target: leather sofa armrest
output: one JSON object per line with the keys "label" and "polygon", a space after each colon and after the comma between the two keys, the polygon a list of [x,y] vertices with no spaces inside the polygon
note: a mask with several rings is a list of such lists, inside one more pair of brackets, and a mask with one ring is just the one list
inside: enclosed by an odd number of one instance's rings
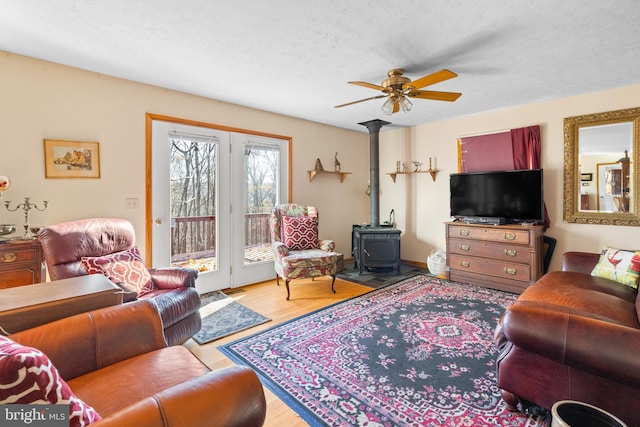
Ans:
{"label": "leather sofa armrest", "polygon": [[319,245],[320,249],[325,250],[323,251],[333,252],[335,248],[335,241],[333,240],[320,240]]}
{"label": "leather sofa armrest", "polygon": [[263,388],[254,371],[247,367],[234,366],[209,373],[165,390],[153,396],[138,402],[91,425],[98,427],[153,427],[157,426],[180,427],[206,427],[215,426],[238,427],[257,427],[263,425],[266,413],[266,403]]}
{"label": "leather sofa armrest", "polygon": [[104,308],[62,319],[10,335],[11,339],[21,344],[39,349],[47,355],[65,380],[69,380],[112,364],[129,358],[165,347],[166,345],[161,319],[155,304],[147,300],[139,300],[133,302]]}
{"label": "leather sofa armrest", "polygon": [[592,271],[599,259],[600,253],[574,252],[566,252],[563,254],[562,267],[562,271],[566,271],[582,273],[590,275]]}
{"label": "leather sofa armrest", "polygon": [[508,341],[519,348],[580,370],[586,371],[635,386],[640,386],[640,360],[635,349],[640,348],[640,330],[601,320],[554,310],[553,306],[539,303],[518,302],[508,308],[501,321],[501,332]]}
{"label": "leather sofa armrest", "polygon": [[172,289],[190,287],[196,287],[196,279],[198,276],[198,271],[194,269],[173,267],[165,267],[163,268],[157,268],[149,270],[154,286],[159,289]]}

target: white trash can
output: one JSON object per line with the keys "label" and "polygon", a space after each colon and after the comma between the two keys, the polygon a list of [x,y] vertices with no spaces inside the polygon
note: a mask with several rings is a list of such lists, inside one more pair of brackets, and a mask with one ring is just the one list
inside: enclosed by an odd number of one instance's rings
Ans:
{"label": "white trash can", "polygon": [[430,273],[440,278],[446,278],[446,272],[447,268],[446,263],[446,253],[438,248],[432,252],[427,258],[427,266]]}
{"label": "white trash can", "polygon": [[552,420],[551,427],[627,427],[627,425],[615,416],[595,406],[582,402],[570,400],[563,400],[555,403],[552,408]]}

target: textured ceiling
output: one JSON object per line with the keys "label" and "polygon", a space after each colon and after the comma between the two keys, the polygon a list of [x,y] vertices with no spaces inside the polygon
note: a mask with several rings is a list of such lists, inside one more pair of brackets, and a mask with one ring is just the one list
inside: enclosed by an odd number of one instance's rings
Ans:
{"label": "textured ceiling", "polygon": [[[345,128],[367,132],[356,123],[378,118],[392,122],[396,126],[412,126],[471,114],[640,83],[640,9],[636,0],[487,0],[479,1],[447,0],[405,0],[401,2],[370,0],[246,0],[224,1],[202,0],[0,0],[0,50],[11,52],[232,103]],[[424,89],[463,92],[455,103],[415,99],[412,112],[384,117],[380,109],[384,100],[379,99],[337,109],[332,106],[380,94],[374,90],[347,84],[354,79],[379,84],[390,68],[403,68],[411,80],[447,67],[460,76]]]}

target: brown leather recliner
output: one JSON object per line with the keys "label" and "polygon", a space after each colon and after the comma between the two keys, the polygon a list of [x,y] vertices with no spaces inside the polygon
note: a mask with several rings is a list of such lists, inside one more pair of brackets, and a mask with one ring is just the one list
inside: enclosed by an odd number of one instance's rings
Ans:
{"label": "brown leather recliner", "polygon": [[[266,413],[266,402],[263,388],[255,372],[248,367],[236,366],[211,371],[183,345],[167,346],[164,339],[161,320],[154,304],[149,300],[139,300],[133,302],[80,314],[13,334],[8,337],[23,346],[36,348],[45,354],[70,388],[72,393],[95,410],[102,419],[90,425],[98,427],[158,426],[177,427],[250,427],[263,425]],[[7,378],[1,378],[0,383],[6,384]]]}
{"label": "brown leather recliner", "polygon": [[563,269],[546,274],[523,292],[515,303],[508,308],[500,320],[495,333],[495,342],[500,352],[497,365],[498,383],[503,399],[512,410],[522,410],[530,403],[548,409],[559,400],[576,400],[599,407],[613,414],[629,425],[640,426],[640,412],[637,408],[640,391],[640,298],[637,290],[614,281],[590,275],[599,258],[598,253],[568,252],[563,255]]}
{"label": "brown leather recliner", "polygon": [[[123,219],[113,218],[95,218],[66,222],[41,229],[38,234],[51,280],[55,280],[86,275],[87,273],[81,262],[81,257],[98,257],[113,254],[133,248],[135,244],[135,232],[131,223]],[[201,299],[195,287],[195,280],[198,274],[197,270],[180,268],[158,268],[149,270],[154,290],[139,297],[152,299],[157,306],[163,322],[166,339],[169,345],[183,343],[201,329],[201,317],[199,311],[201,304]],[[136,299],[136,294],[125,291],[125,301]]]}

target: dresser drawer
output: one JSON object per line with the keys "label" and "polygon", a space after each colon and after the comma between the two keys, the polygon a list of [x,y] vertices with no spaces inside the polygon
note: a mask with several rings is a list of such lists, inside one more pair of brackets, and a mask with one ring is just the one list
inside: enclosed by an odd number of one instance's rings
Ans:
{"label": "dresser drawer", "polygon": [[32,240],[15,240],[0,244],[0,289],[9,288],[41,282],[42,276],[42,252],[40,244],[36,239]]}
{"label": "dresser drawer", "polygon": [[522,281],[528,281],[532,280],[531,273],[531,266],[527,264],[491,259],[460,255],[451,253],[450,256],[450,269],[479,273],[492,276]]}
{"label": "dresser drawer", "polygon": [[500,227],[472,227],[461,225],[452,225],[448,227],[448,237],[498,242],[511,243],[526,245],[530,245],[530,235],[528,231],[529,230],[507,229]]}
{"label": "dresser drawer", "polygon": [[39,271],[35,270],[28,265],[17,264],[13,268],[0,271],[0,289],[16,287],[39,282],[41,275]]}
{"label": "dresser drawer", "polygon": [[0,249],[0,266],[5,266],[17,264],[22,263],[32,263],[38,261],[38,250],[31,248],[22,248],[12,247],[12,245],[5,245],[3,246],[9,246]]}
{"label": "dresser drawer", "polygon": [[455,239],[451,238],[449,249],[452,254],[459,254],[469,256],[485,257],[502,260],[509,262],[517,262],[528,263],[531,256],[531,248],[524,246],[487,242],[474,240]]}

